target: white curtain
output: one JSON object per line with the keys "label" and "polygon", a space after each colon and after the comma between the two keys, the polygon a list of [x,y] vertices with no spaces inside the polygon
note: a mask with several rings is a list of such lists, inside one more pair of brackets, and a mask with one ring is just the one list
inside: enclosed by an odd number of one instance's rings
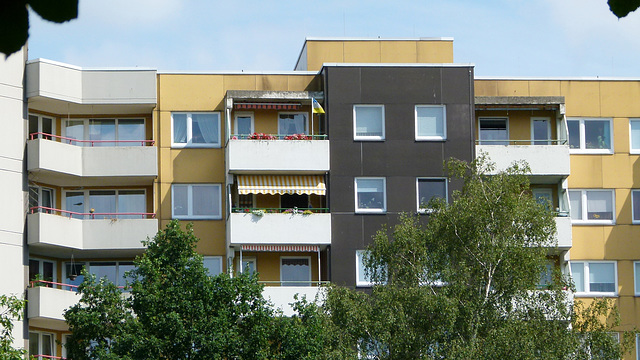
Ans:
{"label": "white curtain", "polygon": [[306,118],[305,114],[280,114],[279,119],[279,135],[307,134],[305,127],[306,123]]}
{"label": "white curtain", "polygon": [[[206,144],[217,143],[218,137],[217,116],[213,114],[192,114],[192,142],[197,143],[208,143]],[[198,135],[202,135],[199,139]]]}
{"label": "white curtain", "polygon": [[174,143],[187,143],[187,118],[186,114],[173,114],[173,134],[174,140],[173,138]]}

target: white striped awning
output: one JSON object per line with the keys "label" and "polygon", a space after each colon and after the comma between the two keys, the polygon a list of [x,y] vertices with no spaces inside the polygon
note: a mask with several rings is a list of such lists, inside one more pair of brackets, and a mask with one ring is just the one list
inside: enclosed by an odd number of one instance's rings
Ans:
{"label": "white striped awning", "polygon": [[241,247],[243,251],[269,252],[319,252],[320,250],[319,246],[315,245],[270,245],[250,244],[246,244]]}
{"label": "white striped awning", "polygon": [[272,195],[279,194],[307,194],[326,195],[326,187],[324,181],[323,176],[319,175],[238,175],[238,192],[240,195],[253,194],[268,194]]}

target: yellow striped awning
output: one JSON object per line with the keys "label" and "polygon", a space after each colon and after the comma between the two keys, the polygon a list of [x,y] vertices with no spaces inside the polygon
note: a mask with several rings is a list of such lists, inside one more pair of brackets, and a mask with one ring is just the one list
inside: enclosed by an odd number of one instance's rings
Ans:
{"label": "yellow striped awning", "polygon": [[307,194],[326,195],[326,188],[323,176],[319,175],[238,175],[238,192],[240,195],[253,194],[268,194],[272,195],[279,194]]}

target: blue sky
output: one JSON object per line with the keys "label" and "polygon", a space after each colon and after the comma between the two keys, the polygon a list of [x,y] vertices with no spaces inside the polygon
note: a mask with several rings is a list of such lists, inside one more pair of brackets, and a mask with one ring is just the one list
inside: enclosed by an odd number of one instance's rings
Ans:
{"label": "blue sky", "polygon": [[85,67],[150,67],[163,71],[222,71],[226,70],[269,71],[292,70],[306,37],[454,37],[454,62],[475,64],[477,76],[567,77],[590,76],[640,77],[640,10],[620,20],[610,13],[605,0],[405,0],[383,1],[327,0],[314,2],[283,0],[270,1],[244,0],[225,1],[191,0],[80,0],[79,19],[60,25],[44,21],[32,12],[30,18],[29,58],[45,58]]}

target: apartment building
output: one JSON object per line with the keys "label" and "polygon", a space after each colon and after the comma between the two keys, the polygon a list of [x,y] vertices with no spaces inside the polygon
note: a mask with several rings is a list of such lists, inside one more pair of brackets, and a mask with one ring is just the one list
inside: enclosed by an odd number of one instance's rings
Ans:
{"label": "apartment building", "polygon": [[[2,293],[25,294],[29,300],[26,320],[16,328],[17,346],[27,346],[32,355],[64,357],[66,326],[61,312],[79,299],[75,291],[82,267],[121,286],[135,256],[145,251],[140,241],[153,234],[173,218],[192,223],[209,273],[258,272],[267,297],[288,315],[294,293],[314,297],[323,281],[365,290],[370,284],[361,267],[361,254],[382,224],[393,225],[401,212],[415,213],[427,221],[425,205],[432,196],[448,198],[459,185],[446,179],[442,164],[450,156],[469,161],[483,152],[501,169],[520,159],[529,162],[533,195],[556,211],[558,248],[549,249],[549,268],[559,267],[576,280],[576,299],[583,301],[607,295],[620,306],[624,330],[640,324],[636,295],[640,293],[640,248],[633,241],[640,218],[640,177],[634,172],[640,148],[640,79],[515,79],[474,77],[472,64],[454,64],[452,38],[374,39],[344,38],[310,38],[305,41],[293,72],[159,72],[149,69],[86,69],[42,59],[27,61],[26,49],[0,64],[0,112],[6,124],[0,149],[0,176],[7,194],[0,230],[0,245],[8,256],[1,266],[14,276],[0,280]],[[314,100],[323,106],[325,113],[314,113]]]}

